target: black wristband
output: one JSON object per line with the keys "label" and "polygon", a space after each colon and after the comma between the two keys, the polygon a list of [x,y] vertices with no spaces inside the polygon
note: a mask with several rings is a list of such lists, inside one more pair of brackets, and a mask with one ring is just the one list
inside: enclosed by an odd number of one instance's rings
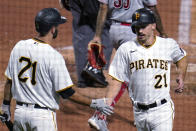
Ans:
{"label": "black wristband", "polygon": [[6,105],[10,105],[11,101],[5,100],[3,100],[3,104]]}

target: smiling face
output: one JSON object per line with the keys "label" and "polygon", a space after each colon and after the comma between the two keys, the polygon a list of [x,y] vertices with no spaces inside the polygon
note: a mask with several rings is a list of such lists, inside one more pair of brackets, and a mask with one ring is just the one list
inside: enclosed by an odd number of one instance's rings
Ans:
{"label": "smiling face", "polygon": [[144,44],[151,45],[154,40],[154,32],[156,28],[156,24],[154,23],[152,24],[143,25],[135,26],[135,31],[137,35],[137,38],[139,42]]}

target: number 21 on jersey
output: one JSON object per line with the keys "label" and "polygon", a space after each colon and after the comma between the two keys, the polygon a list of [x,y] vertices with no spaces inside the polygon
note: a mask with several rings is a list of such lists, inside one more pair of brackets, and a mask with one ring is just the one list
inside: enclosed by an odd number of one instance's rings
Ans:
{"label": "number 21 on jersey", "polygon": [[[167,83],[166,79],[167,81],[166,74],[162,75],[156,75],[155,78],[157,81],[154,87],[157,89],[159,89],[163,87],[163,86],[166,87],[167,87]],[[164,85],[161,84],[162,80],[164,83]]]}
{"label": "number 21 on jersey", "polygon": [[25,62],[27,63],[20,71],[18,75],[18,79],[22,82],[25,82],[30,78],[26,77],[22,77],[22,76],[25,72],[31,68],[32,68],[31,80],[31,84],[34,85],[36,84],[35,76],[37,64],[37,62],[31,62],[30,58],[24,57],[20,57],[19,61],[20,63]]}

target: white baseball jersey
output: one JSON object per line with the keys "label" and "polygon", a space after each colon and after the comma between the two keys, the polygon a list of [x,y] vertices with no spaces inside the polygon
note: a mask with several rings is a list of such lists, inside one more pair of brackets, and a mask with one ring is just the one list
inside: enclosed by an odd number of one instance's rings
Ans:
{"label": "white baseball jersey", "polygon": [[144,7],[144,4],[148,6],[153,6],[157,4],[157,0],[97,0],[103,3],[108,4],[108,9],[110,19],[109,17],[109,19],[121,22],[131,23],[132,21],[132,15],[136,10]]}
{"label": "white baseball jersey", "polygon": [[136,38],[132,41],[127,42],[121,45],[117,51],[111,64],[109,70],[109,74],[115,78],[120,81],[129,81],[129,90],[133,92],[133,96],[134,101],[141,103],[148,104],[154,103],[156,100],[160,100],[167,97],[170,97],[169,93],[170,89],[170,73],[171,63],[174,62],[174,63],[186,56],[186,52],[180,48],[176,41],[170,38],[163,38],[156,36],[156,41],[151,46],[147,48],[138,43]]}
{"label": "white baseball jersey", "polygon": [[8,65],[5,74],[8,78],[12,80],[12,90],[13,98],[17,101],[26,103],[37,104],[43,107],[48,107],[52,109],[59,109],[59,98],[58,91],[65,90],[73,85],[69,74],[67,70],[63,56],[52,47],[48,44],[36,39],[30,39],[26,40],[22,40],[17,43],[13,49],[11,53]]}

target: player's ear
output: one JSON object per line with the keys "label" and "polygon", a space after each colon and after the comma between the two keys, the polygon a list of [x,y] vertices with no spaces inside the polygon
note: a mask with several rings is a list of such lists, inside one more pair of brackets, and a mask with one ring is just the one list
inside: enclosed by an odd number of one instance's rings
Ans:
{"label": "player's ear", "polygon": [[156,30],[156,23],[153,23],[152,25],[152,29],[155,30]]}
{"label": "player's ear", "polygon": [[53,26],[50,31],[51,31],[52,34],[56,33],[55,32],[55,28],[56,30],[55,26]]}

